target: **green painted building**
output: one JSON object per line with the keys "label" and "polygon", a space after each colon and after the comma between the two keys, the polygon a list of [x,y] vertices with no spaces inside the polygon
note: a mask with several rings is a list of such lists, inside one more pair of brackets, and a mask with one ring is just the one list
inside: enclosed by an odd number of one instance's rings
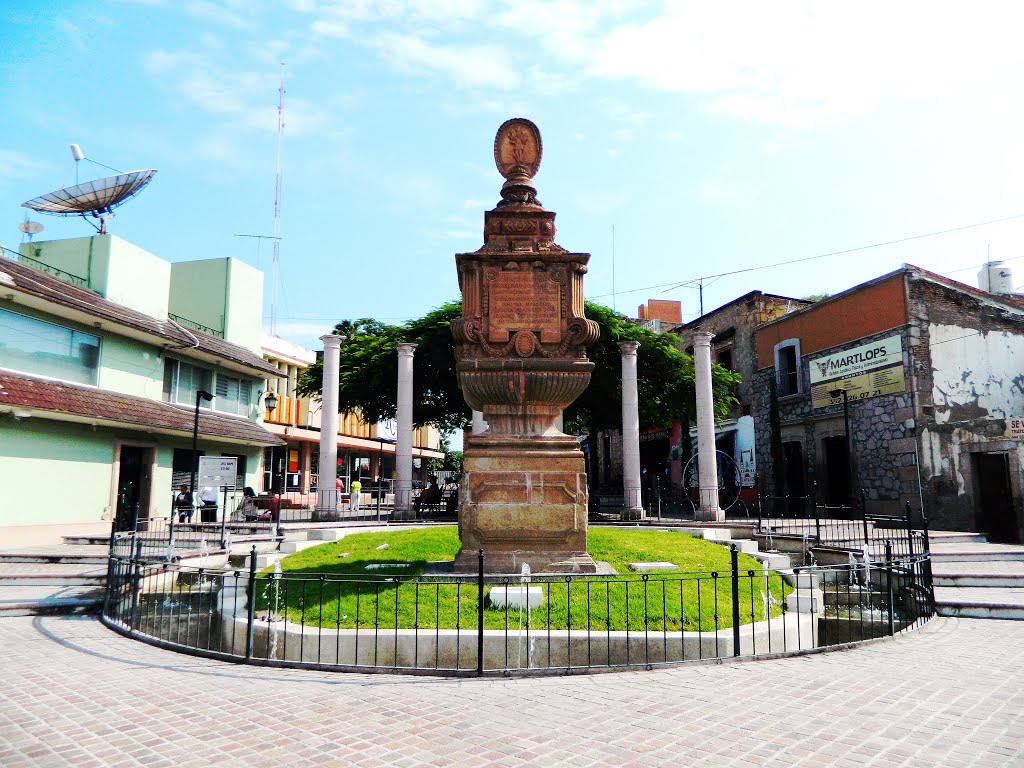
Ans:
{"label": "green painted building", "polygon": [[264,380],[282,375],[260,356],[263,273],[229,257],[172,264],[110,234],[92,237],[22,244],[17,260],[0,260],[0,480],[7,492],[0,508],[0,542],[67,532],[108,528],[113,515],[138,506],[140,518],[169,515],[174,488],[189,481],[197,389],[209,392],[214,399],[199,406],[199,455],[239,457],[237,485],[259,487],[263,449],[283,442],[261,426]]}

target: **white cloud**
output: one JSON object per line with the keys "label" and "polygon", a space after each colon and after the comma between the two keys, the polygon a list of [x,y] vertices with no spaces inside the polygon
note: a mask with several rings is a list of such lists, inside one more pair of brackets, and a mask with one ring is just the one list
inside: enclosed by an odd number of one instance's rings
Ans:
{"label": "white cloud", "polygon": [[400,70],[410,74],[420,75],[432,73],[448,75],[458,87],[467,88],[488,87],[511,89],[519,85],[519,77],[509,65],[510,57],[502,46],[439,46],[430,44],[415,36],[393,33],[385,33],[371,42],[372,46],[380,52],[384,59]]}
{"label": "white cloud", "polygon": [[401,22],[420,27],[425,22],[450,24],[479,18],[484,11],[482,0],[335,0],[331,2],[323,2],[316,10],[325,18],[331,18],[363,23],[388,22]]}
{"label": "white cloud", "polygon": [[310,29],[313,35],[317,37],[338,38],[346,38],[350,36],[350,28],[346,23],[339,21],[334,21],[322,19],[318,19],[311,24]]}
{"label": "white cloud", "polygon": [[73,48],[80,53],[85,53],[88,49],[83,38],[83,34],[80,28],[70,21],[66,19],[57,19],[55,23],[67,37],[68,41]]}
{"label": "white cloud", "polygon": [[[157,50],[149,53],[144,59],[144,68],[157,80],[210,114],[218,115],[242,127],[264,131],[277,131],[276,92],[279,86],[280,71],[252,72],[215,63],[211,56],[188,51],[167,51]],[[328,123],[327,116],[319,107],[304,99],[286,97],[284,118],[286,133],[293,135],[304,135],[324,128]]]}
{"label": "white cloud", "polygon": [[775,4],[735,1],[716,3],[672,2],[664,15],[619,25],[601,38],[587,69],[594,77],[634,81],[654,89],[708,95],[710,111],[743,119],[807,126],[871,114],[883,98],[923,99],[948,97],[950,90],[987,79],[989,72],[1019,73],[1022,57],[1011,30],[1019,29],[1022,13],[1017,6],[967,6],[918,2],[837,4],[807,3]]}
{"label": "white cloud", "polygon": [[32,178],[38,175],[44,166],[28,156],[13,150],[0,149],[0,183],[7,181]]}
{"label": "white cloud", "polygon": [[626,103],[604,99],[601,103],[602,108],[607,117],[613,121],[626,123],[632,126],[641,127],[649,123],[653,116],[651,113],[641,111]]}
{"label": "white cloud", "polygon": [[225,7],[206,0],[189,0],[184,7],[185,13],[191,17],[203,21],[209,22],[236,29],[244,29],[250,27],[251,23],[240,14],[232,11]]}
{"label": "white cloud", "polygon": [[[444,78],[453,84],[454,97],[440,106],[451,113],[510,110],[491,94],[468,105],[457,91],[491,89],[506,94],[528,85],[530,95],[554,96],[614,80],[644,90],[682,93],[697,97],[709,113],[727,118],[805,127],[871,116],[885,100],[948,100],[981,87],[1011,103],[1024,65],[1024,48],[1015,40],[1024,19],[1024,6],[1012,3],[960,4],[912,0],[896,3],[867,0],[853,5],[796,0],[782,5],[746,0],[701,3],[693,0],[508,0],[494,4],[478,0],[283,0],[288,13],[303,14],[304,32],[276,30],[278,40],[267,59],[329,58],[332,39],[367,48],[400,73]],[[236,28],[248,24],[246,0],[188,0],[184,8],[189,15]],[[607,104],[608,117],[636,128],[650,124],[654,116],[629,104]]]}
{"label": "white cloud", "polygon": [[201,157],[215,161],[221,165],[230,165],[236,167],[244,166],[246,160],[236,141],[228,137],[219,135],[212,135],[200,139],[196,144],[196,153]]}

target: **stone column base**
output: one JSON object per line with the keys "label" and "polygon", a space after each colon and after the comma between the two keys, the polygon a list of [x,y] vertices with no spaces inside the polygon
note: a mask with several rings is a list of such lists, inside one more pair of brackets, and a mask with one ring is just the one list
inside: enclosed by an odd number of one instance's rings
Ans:
{"label": "stone column base", "polygon": [[339,520],[338,508],[338,491],[334,488],[328,489],[320,489],[317,493],[317,506],[312,516],[313,522],[322,521],[335,521]]}
{"label": "stone column base", "polygon": [[721,522],[725,521],[725,511],[719,507],[701,506],[695,510],[695,520],[709,522]]}
{"label": "stone column base", "polygon": [[492,573],[520,574],[523,562],[535,573],[595,573],[596,566],[586,551],[587,511],[587,483],[583,456],[574,437],[562,435],[518,436],[488,434],[467,436],[464,458],[464,474],[459,507],[459,531],[462,547],[454,563],[457,572],[476,572],[478,568],[478,549],[485,551],[485,572]]}
{"label": "stone column base", "polygon": [[636,507],[630,508],[628,507],[623,509],[622,516],[622,521],[638,521],[646,519],[645,510],[640,507]]}

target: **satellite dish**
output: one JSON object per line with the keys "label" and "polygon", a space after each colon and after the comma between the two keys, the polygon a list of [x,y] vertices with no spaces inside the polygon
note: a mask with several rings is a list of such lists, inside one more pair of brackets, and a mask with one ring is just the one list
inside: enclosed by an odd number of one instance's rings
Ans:
{"label": "satellite dish", "polygon": [[43,230],[43,226],[38,222],[32,221],[27,219],[18,225],[18,228],[21,232],[30,236],[37,234]]}
{"label": "satellite dish", "polygon": [[84,218],[89,214],[100,219],[99,234],[105,234],[106,217],[111,214],[114,208],[137,194],[149,183],[156,172],[155,168],[128,172],[87,182],[58,190],[32,199],[22,204],[22,206],[39,212],[57,215],[80,215]]}

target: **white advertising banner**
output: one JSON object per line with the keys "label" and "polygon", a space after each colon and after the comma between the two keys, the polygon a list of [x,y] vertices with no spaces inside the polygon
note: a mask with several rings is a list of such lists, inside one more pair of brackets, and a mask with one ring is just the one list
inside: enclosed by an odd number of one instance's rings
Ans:
{"label": "white advertising banner", "polygon": [[900,335],[895,335],[838,353],[811,359],[810,364],[810,381],[812,385],[820,382],[844,378],[867,371],[902,364],[902,347]]}

